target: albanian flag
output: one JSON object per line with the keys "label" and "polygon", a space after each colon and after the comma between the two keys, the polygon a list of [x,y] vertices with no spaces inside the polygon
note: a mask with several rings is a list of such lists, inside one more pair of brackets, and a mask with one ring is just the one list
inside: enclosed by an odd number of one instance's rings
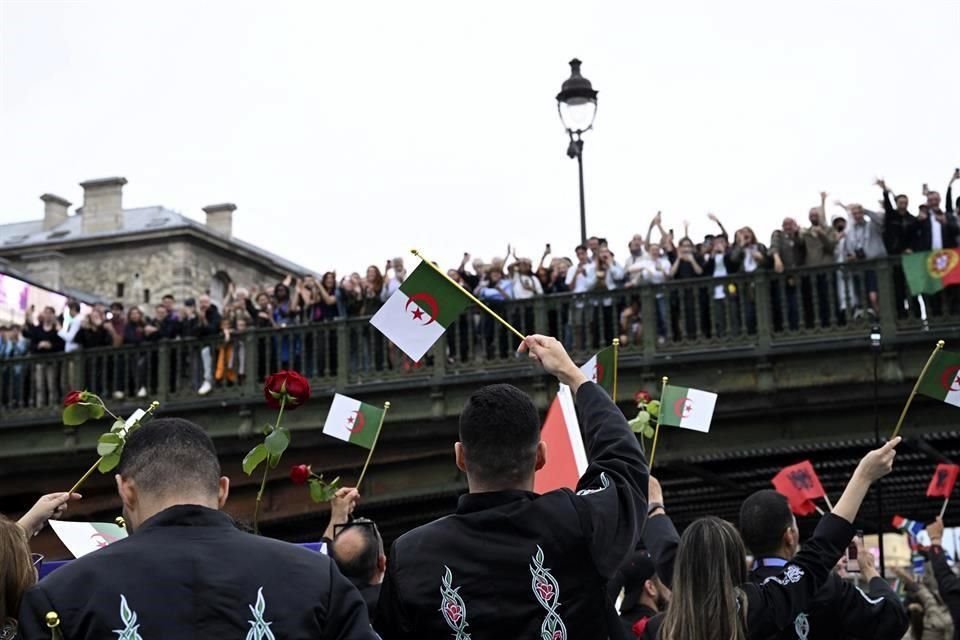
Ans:
{"label": "albanian flag", "polygon": [[960,471],[960,466],[952,464],[938,464],[929,485],[926,493],[927,497],[936,497],[949,498],[952,492]]}
{"label": "albanian flag", "polygon": [[811,463],[807,460],[784,468],[772,479],[772,483],[777,491],[786,497],[793,513],[803,516],[808,515],[816,511],[816,507],[813,500],[825,497],[825,492]]}

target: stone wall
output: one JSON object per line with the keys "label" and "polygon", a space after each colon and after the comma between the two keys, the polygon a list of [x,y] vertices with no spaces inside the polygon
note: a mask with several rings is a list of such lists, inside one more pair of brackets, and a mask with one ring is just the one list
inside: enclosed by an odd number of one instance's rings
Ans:
{"label": "stone wall", "polygon": [[[217,303],[226,290],[226,282],[233,281],[239,286],[249,287],[276,283],[285,275],[227,252],[218,250],[192,237],[173,241],[168,240],[135,244],[127,243],[67,251],[60,253],[59,283],[47,282],[50,271],[48,259],[36,262],[17,260],[12,263],[40,283],[48,286],[69,287],[95,294],[107,300],[121,302],[127,307],[132,305],[151,306],[159,303],[163,295],[171,293],[179,302],[209,292]],[[123,296],[118,296],[118,283],[123,283]],[[146,300],[145,290],[149,290],[149,301]],[[34,270],[34,264],[44,268]]]}

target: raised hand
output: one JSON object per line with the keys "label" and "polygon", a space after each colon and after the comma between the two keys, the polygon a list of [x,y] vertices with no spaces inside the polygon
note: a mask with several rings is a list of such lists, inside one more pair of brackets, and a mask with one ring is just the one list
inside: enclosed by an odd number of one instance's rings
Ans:
{"label": "raised hand", "polygon": [[938,516],[934,522],[929,524],[926,528],[928,534],[931,540],[931,544],[937,545],[941,544],[944,530],[944,524],[942,518]]}
{"label": "raised hand", "polygon": [[71,500],[77,500],[81,498],[80,494],[75,493],[71,494],[64,492],[43,495],[18,522],[30,538],[41,530],[48,520],[59,518],[67,508],[67,503]]}
{"label": "raised hand", "polygon": [[707,214],[708,219],[713,222],[717,223],[719,222],[718,218],[713,212]]}
{"label": "raised hand", "polygon": [[960,168],[956,168],[954,173],[950,181],[950,184],[957,180],[960,180]]}
{"label": "raised hand", "polygon": [[879,187],[884,191],[888,191],[887,185],[886,184],[884,180],[878,177],[875,181],[875,185]]}
{"label": "raised hand", "polygon": [[859,474],[864,479],[871,483],[885,476],[891,471],[896,454],[896,446],[901,442],[902,438],[898,436],[877,449],[871,451],[865,455],[858,465],[855,474]]}
{"label": "raised hand", "polygon": [[560,382],[571,387],[574,394],[581,384],[587,380],[585,374],[576,366],[559,341],[552,337],[535,334],[526,337],[518,349],[518,353],[528,353],[530,358],[540,364],[546,372],[557,377]]}

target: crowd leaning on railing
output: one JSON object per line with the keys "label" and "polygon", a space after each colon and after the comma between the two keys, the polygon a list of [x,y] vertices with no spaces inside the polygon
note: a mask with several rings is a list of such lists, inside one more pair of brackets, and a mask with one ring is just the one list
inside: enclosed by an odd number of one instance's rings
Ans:
{"label": "crowd leaning on railing", "polygon": [[[881,310],[877,271],[870,266],[888,256],[959,247],[960,235],[952,186],[960,177],[960,168],[951,176],[945,198],[923,185],[924,204],[911,214],[909,198],[877,180],[883,195],[874,211],[858,203],[832,202],[843,215],[828,216],[828,193],[821,193],[819,205],[809,208],[806,224],[787,216],[765,245],[747,225],[730,233],[717,215],[707,214],[717,231],[696,242],[689,235],[689,224],[684,221],[682,235],[666,229],[660,211],[654,216],[644,234],[635,234],[621,256],[601,237],[592,237],[569,257],[556,256],[548,243],[536,262],[509,245],[504,255],[487,261],[464,252],[462,262],[446,274],[525,332],[536,331],[533,302],[547,297],[553,300],[544,329],[560,338],[568,349],[581,353],[619,338],[623,347],[640,344],[645,332],[641,289],[652,288],[649,332],[658,345],[700,339],[725,339],[757,333],[758,301],[765,299],[773,329],[791,331],[836,327],[853,321],[876,322]],[[24,326],[0,326],[0,360],[17,358],[19,365],[2,369],[0,406],[44,406],[57,403],[74,372],[45,356],[57,353],[130,346],[130,356],[84,363],[86,377],[116,388],[97,389],[119,399],[127,395],[148,396],[161,368],[156,354],[134,349],[166,341],[200,339],[206,345],[171,362],[171,384],[182,380],[204,396],[218,385],[241,384],[248,374],[245,334],[253,330],[311,326],[373,315],[409,274],[404,259],[389,259],[383,269],[371,264],[364,274],[289,275],[279,283],[249,287],[231,285],[219,305],[207,294],[179,302],[169,294],[151,308],[97,305],[81,316],[79,302],[69,301],[64,309],[29,309]],[[256,376],[273,367],[296,366],[310,375],[335,373],[340,345],[332,332],[275,338],[258,346]],[[473,357],[505,357],[510,347],[508,337],[488,314],[464,314],[447,334],[447,355],[452,364]],[[420,363],[412,363],[367,325],[348,336],[350,369],[416,369]],[[902,318],[960,313],[960,297],[952,288],[931,296],[911,296],[902,270],[895,262],[892,268],[895,313]],[[758,277],[768,277],[767,291],[759,291]]]}

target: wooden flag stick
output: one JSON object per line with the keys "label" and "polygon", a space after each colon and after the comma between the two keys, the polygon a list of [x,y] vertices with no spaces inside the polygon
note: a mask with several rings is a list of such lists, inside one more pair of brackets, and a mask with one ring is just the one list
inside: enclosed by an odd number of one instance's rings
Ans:
{"label": "wooden flag stick", "polygon": [[827,504],[830,511],[831,513],[833,510],[833,506],[830,500],[828,495],[825,493],[823,497]]}
{"label": "wooden flag stick", "polygon": [[618,365],[620,339],[615,337],[612,342],[614,358],[613,370],[612,393],[612,399],[616,404],[617,398]]}
{"label": "wooden flag stick", "polygon": [[662,401],[669,378],[665,375],[662,379],[661,406],[653,439],[649,464],[649,470],[652,470],[653,467],[658,438],[662,415],[663,408]]}
{"label": "wooden flag stick", "polygon": [[463,292],[465,296],[503,325],[507,329],[517,336],[522,342],[525,338],[524,335],[467,290],[451,278],[434,264],[428,260],[416,249],[412,249],[411,253],[419,258],[432,269],[453,285],[457,287]]}
{"label": "wooden flag stick", "polygon": [[949,502],[949,496],[947,496],[944,501],[941,509],[939,514],[939,518],[943,518]]}
{"label": "wooden flag stick", "polygon": [[822,509],[818,506],[815,505],[815,508],[819,515],[824,515],[824,513]]}
{"label": "wooden flag stick", "polygon": [[923,368],[911,392],[901,413],[892,436],[891,440],[898,435],[908,410],[913,400],[917,393],[918,388],[921,382],[924,378],[932,362],[936,356],[944,348],[944,340],[939,340]]}
{"label": "wooden flag stick", "polygon": [[386,415],[391,405],[389,401],[385,401],[383,407],[383,411],[376,435],[370,449],[361,473],[356,485],[356,489],[358,490],[363,480],[368,467],[372,458],[373,453],[380,436]]}

